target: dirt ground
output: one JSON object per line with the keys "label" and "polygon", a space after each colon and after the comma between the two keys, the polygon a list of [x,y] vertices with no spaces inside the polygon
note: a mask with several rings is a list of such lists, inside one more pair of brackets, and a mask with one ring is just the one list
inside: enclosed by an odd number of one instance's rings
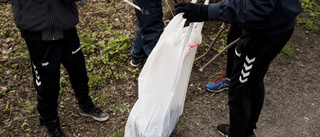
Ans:
{"label": "dirt ground", "polygon": [[[316,137],[320,136],[320,80],[319,76],[320,72],[320,38],[319,33],[309,32],[305,30],[302,26],[298,24],[289,42],[291,50],[294,54],[293,57],[289,57],[284,54],[279,54],[271,64],[269,69],[264,79],[265,83],[266,93],[263,109],[255,132],[258,137]],[[228,123],[228,98],[227,91],[216,93],[207,92],[204,87],[206,83],[211,82],[226,64],[226,56],[221,56],[216,61],[205,68],[203,72],[198,71],[199,66],[194,66],[192,71],[183,112],[171,137],[218,137],[220,136],[216,129],[217,125],[221,123]],[[107,102],[96,102],[97,106],[101,108],[110,115],[110,119],[105,122],[97,122],[89,118],[83,117],[79,115],[76,101],[73,93],[66,94],[59,98],[59,116],[61,120],[61,126],[68,136],[117,136],[123,134],[125,124],[131,108],[138,97],[137,79],[133,78],[128,80],[115,80],[109,83],[112,87],[102,87],[95,92],[102,94],[111,93],[110,97]],[[13,75],[7,75],[1,76],[0,91],[7,93],[5,94],[0,94],[0,99],[3,104],[0,104],[0,136],[45,136],[45,129],[39,125],[38,115],[37,111],[26,111],[24,102],[28,103],[36,102],[36,93],[33,86],[30,64],[27,58],[20,58],[18,57],[14,59],[19,59],[26,64],[21,68],[23,71]],[[130,106],[128,110],[113,111],[110,106],[121,106],[126,101]],[[199,62],[201,67],[217,52],[211,51],[211,54],[206,56],[204,61]],[[11,64],[12,60],[4,60],[1,56],[0,61],[0,65],[4,65]],[[132,25],[132,30],[134,30],[135,19],[127,22]],[[205,27],[204,36],[209,35],[208,26]],[[203,42],[210,43],[210,39],[205,38]],[[126,89],[118,88],[123,85],[128,85]],[[6,106],[11,109],[5,111]],[[0,39],[0,42],[4,42],[4,39]]]}

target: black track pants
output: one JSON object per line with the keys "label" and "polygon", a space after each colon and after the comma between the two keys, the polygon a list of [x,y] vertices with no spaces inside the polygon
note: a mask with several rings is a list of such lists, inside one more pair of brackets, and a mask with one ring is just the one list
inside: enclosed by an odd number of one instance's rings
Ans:
{"label": "black track pants", "polygon": [[263,79],[266,73],[271,62],[277,55],[285,45],[290,38],[293,32],[293,29],[288,31],[270,36],[242,36],[235,50],[233,70],[231,76],[231,80],[229,90],[229,98],[230,120],[230,137],[246,137],[253,134],[253,129],[255,129],[263,104],[265,92],[264,88]]}
{"label": "black track pants", "polygon": [[41,41],[25,39],[27,44],[31,60],[33,71],[34,84],[37,91],[38,106],[37,107],[40,117],[41,122],[49,121],[57,118],[57,108],[58,104],[57,103],[60,87],[59,83],[60,79],[60,64],[63,64],[67,71],[78,102],[81,102],[89,99],[88,92],[88,78],[85,65],[84,56],[81,50],[78,35],[73,35],[73,36],[54,41]]}

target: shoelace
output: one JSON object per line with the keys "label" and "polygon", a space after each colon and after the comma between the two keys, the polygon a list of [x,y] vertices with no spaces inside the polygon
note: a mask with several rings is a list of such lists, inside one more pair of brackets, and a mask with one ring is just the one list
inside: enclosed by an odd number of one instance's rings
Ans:
{"label": "shoelace", "polygon": [[225,76],[225,73],[222,69],[221,71],[222,75],[216,78],[216,79],[212,82],[217,83],[225,79],[224,74]]}

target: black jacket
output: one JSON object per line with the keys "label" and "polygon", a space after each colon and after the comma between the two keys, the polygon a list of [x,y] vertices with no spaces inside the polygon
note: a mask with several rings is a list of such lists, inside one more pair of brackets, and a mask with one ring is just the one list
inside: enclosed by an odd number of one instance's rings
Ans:
{"label": "black jacket", "polygon": [[74,2],[67,2],[64,0],[11,0],[12,7],[14,19],[16,26],[20,29],[22,33],[22,37],[29,39],[40,40],[56,40],[61,39],[67,36],[67,35],[76,34],[76,30],[75,27],[79,22],[77,6]]}
{"label": "black jacket", "polygon": [[301,9],[301,4],[299,0],[223,0],[219,3],[215,4],[210,4],[208,14],[209,20],[213,20],[225,22],[231,24],[237,25],[243,28],[245,34],[254,35],[269,35],[293,29],[296,23],[296,16],[300,13]]}

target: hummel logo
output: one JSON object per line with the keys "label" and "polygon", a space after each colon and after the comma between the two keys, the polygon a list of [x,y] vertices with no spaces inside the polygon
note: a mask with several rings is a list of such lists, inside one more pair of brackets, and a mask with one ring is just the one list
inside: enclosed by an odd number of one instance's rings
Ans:
{"label": "hummel logo", "polygon": [[239,78],[239,81],[242,83],[248,82],[247,81],[250,74],[250,70],[251,70],[253,66],[253,62],[255,61],[255,57],[251,59],[250,60],[248,56],[246,56],[245,61],[243,65],[244,69],[241,70],[241,74]]}
{"label": "hummel logo", "polygon": [[80,47],[74,51],[72,51],[72,54],[76,54],[79,50],[80,52],[81,47]]}
{"label": "hummel logo", "polygon": [[43,66],[48,66],[49,64],[49,62],[45,62],[45,63],[40,64]]}

